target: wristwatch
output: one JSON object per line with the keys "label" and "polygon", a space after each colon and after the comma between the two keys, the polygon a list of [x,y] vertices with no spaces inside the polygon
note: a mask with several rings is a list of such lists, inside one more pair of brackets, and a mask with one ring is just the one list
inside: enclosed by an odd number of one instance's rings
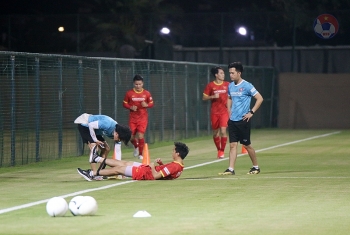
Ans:
{"label": "wristwatch", "polygon": [[251,109],[249,112],[254,115],[254,113]]}

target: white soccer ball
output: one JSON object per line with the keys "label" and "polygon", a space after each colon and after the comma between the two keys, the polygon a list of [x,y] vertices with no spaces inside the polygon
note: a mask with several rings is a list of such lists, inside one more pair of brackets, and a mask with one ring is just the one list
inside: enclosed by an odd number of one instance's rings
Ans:
{"label": "white soccer ball", "polygon": [[84,197],[85,196],[76,196],[72,198],[69,203],[69,209],[71,213],[75,216],[78,216],[79,214],[79,209],[81,204],[82,204]]}
{"label": "white soccer ball", "polygon": [[46,209],[47,213],[52,217],[57,217],[64,216],[68,210],[68,205],[65,199],[61,197],[53,197],[47,202]]}
{"label": "white soccer ball", "polygon": [[74,216],[78,216],[79,215],[83,216],[92,215],[96,214],[98,207],[96,200],[93,197],[89,196],[77,196],[73,198],[72,198],[69,204],[69,209]]}

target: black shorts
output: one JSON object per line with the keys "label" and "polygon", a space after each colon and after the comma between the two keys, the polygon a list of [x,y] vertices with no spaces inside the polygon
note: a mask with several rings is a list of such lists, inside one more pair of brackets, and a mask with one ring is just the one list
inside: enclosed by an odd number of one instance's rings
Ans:
{"label": "black shorts", "polygon": [[[91,143],[95,143],[95,142],[92,138],[90,134],[89,128],[81,125],[82,124],[78,124],[78,129],[80,134],[84,144],[85,142],[86,144]],[[98,140],[103,142],[106,140],[100,135],[96,135],[96,137]],[[94,133],[96,134],[96,132]]]}
{"label": "black shorts", "polygon": [[234,121],[230,120],[228,121],[229,141],[230,143],[235,142],[239,142],[243,145],[245,145],[247,146],[251,144],[250,136],[251,130],[251,124],[250,120],[249,122],[241,120],[242,121]]}

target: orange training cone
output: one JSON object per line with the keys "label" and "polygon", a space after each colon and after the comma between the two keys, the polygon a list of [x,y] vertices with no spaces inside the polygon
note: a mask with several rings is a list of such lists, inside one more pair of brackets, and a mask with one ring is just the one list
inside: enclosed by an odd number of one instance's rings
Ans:
{"label": "orange training cone", "polygon": [[242,145],[242,148],[241,153],[244,154],[248,153],[245,147]]}
{"label": "orange training cone", "polygon": [[151,164],[150,163],[150,158],[149,154],[148,145],[146,142],[144,145],[142,156],[143,156],[142,164],[147,165]]}

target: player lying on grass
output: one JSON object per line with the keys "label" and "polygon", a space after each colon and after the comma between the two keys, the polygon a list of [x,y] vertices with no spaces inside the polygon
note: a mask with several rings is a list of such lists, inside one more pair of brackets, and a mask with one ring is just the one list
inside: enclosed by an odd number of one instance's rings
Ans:
{"label": "player lying on grass", "polygon": [[[77,169],[79,174],[89,181],[92,181],[95,176],[109,176],[122,175],[130,177],[134,180],[170,180],[178,178],[181,174],[183,170],[184,166],[183,160],[187,155],[190,149],[184,143],[178,142],[174,142],[174,148],[172,154],[173,161],[164,165],[162,161],[159,157],[154,161],[158,164],[156,167],[154,163],[147,165],[142,164],[138,162],[118,160],[102,158],[97,154],[93,157],[92,161],[96,163],[101,163],[99,168],[96,172],[91,170],[83,170],[79,168]],[[102,169],[104,164],[110,166],[110,168]]]}

